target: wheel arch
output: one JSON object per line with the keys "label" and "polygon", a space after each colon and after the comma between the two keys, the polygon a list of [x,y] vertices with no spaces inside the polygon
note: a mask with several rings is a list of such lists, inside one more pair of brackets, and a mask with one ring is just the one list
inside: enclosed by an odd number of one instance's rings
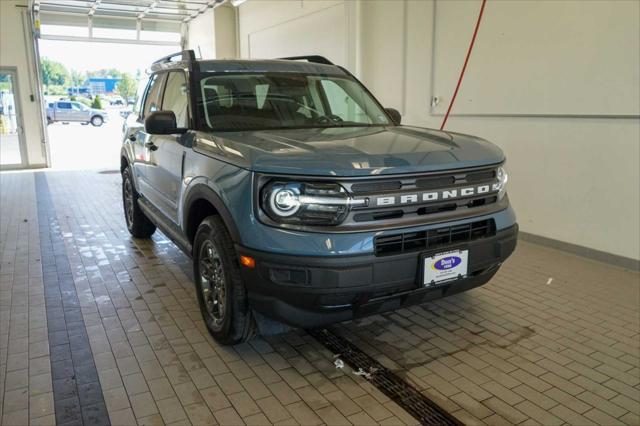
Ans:
{"label": "wheel arch", "polygon": [[240,235],[238,229],[232,216],[221,197],[211,188],[204,184],[196,184],[188,193],[185,198],[183,214],[183,229],[187,238],[189,243],[193,244],[198,227],[202,220],[211,215],[216,215],[220,216],[230,235],[234,243],[240,242]]}

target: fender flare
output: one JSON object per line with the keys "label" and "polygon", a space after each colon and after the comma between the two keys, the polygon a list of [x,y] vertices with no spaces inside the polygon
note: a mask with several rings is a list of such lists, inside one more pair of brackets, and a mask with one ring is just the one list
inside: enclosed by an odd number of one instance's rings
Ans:
{"label": "fender flare", "polygon": [[206,200],[212,204],[219,214],[223,221],[234,243],[240,243],[240,235],[234,219],[221,197],[211,188],[205,184],[199,183],[192,187],[188,192],[184,200],[183,221],[183,227],[185,235],[189,225],[187,221],[190,210],[194,202],[200,199]]}

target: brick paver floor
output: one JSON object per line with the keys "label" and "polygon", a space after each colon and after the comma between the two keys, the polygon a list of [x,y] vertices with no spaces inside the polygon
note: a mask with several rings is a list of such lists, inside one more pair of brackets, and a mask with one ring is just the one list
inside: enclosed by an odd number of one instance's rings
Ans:
{"label": "brick paver floor", "polygon": [[[26,172],[0,174],[0,417],[2,425],[55,424],[281,424],[416,424],[411,416],[349,367],[335,368],[333,354],[302,330],[230,347],[218,346],[204,328],[189,275],[189,260],[159,232],[149,241],[131,239],[125,228],[121,204],[119,175],[93,172]],[[466,424],[640,424],[640,274],[532,244],[520,243],[516,253],[489,284],[473,291],[415,307],[334,326],[332,331],[346,338],[400,376]]]}

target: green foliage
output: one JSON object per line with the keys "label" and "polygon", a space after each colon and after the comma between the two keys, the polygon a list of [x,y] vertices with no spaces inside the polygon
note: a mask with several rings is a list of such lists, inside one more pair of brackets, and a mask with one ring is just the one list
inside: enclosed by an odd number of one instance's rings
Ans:
{"label": "green foliage", "polygon": [[122,78],[122,77],[124,73],[123,73],[116,69],[102,69],[100,70],[92,71],[88,71],[87,73],[87,77],[90,78],[114,78],[118,79]]}
{"label": "green foliage", "polygon": [[91,108],[96,109],[101,109],[103,108],[101,100],[99,95],[96,95],[91,105]]}
{"label": "green foliage", "polygon": [[137,83],[135,79],[128,73],[123,73],[121,79],[117,85],[117,93],[124,98],[126,103],[130,98],[134,98],[137,92]]}
{"label": "green foliage", "polygon": [[91,100],[84,97],[79,97],[78,96],[77,101],[89,107],[92,107],[93,103]]}
{"label": "green foliage", "polygon": [[87,79],[86,74],[76,70],[71,70],[70,77],[71,82],[71,86],[75,87],[79,87],[84,86],[85,83]]}
{"label": "green foliage", "polygon": [[45,95],[60,96],[64,96],[68,95],[66,88],[64,86],[56,85],[48,85],[50,86],[46,86],[46,89],[44,93]]}
{"label": "green foliage", "polygon": [[70,81],[71,77],[69,72],[63,64],[50,60],[46,58],[42,58],[41,62],[42,82],[45,86],[55,85],[62,86],[67,85]]}
{"label": "green foliage", "polygon": [[70,96],[70,101],[77,101],[77,97],[75,95],[71,95],[73,96]]}

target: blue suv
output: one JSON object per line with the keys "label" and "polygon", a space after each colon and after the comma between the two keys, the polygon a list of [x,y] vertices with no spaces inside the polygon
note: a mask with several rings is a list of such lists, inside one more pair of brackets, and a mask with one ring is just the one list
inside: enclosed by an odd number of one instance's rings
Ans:
{"label": "blue suv", "polygon": [[350,72],[317,55],[273,60],[196,60],[191,50],[155,61],[141,103],[125,122],[121,161],[124,212],[128,229],[136,238],[149,238],[158,227],[193,260],[197,296],[207,328],[220,343],[236,343],[281,326],[315,327],[409,306],[474,288],[489,281],[516,246],[518,225],[506,193],[507,175],[501,149],[474,136],[401,125],[398,111],[384,108]]}

